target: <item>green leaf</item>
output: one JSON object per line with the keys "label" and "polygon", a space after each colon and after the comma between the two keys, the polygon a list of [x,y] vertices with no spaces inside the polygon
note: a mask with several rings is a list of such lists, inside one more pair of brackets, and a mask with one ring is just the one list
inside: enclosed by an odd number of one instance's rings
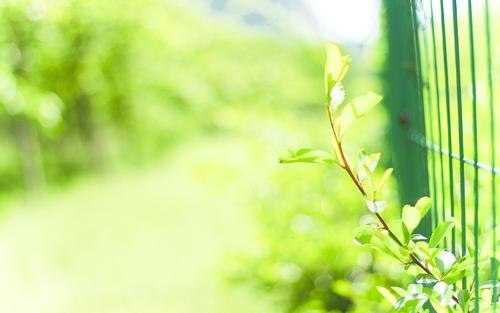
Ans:
{"label": "green leaf", "polygon": [[438,299],[441,306],[445,307],[449,306],[452,301],[453,293],[453,286],[449,285],[444,282],[440,281],[434,285],[432,292],[433,297],[435,297]]}
{"label": "green leaf", "polygon": [[336,122],[339,133],[341,137],[353,122],[363,116],[382,100],[382,96],[369,92],[367,95],[361,96],[355,98],[349,103],[344,107],[339,117]]}
{"label": "green leaf", "polygon": [[377,230],[377,226],[372,224],[367,224],[369,225],[362,225],[358,227],[354,230],[354,241],[359,244],[362,245],[372,245],[372,239],[374,235],[374,234]]}
{"label": "green leaf", "polygon": [[376,192],[379,193],[380,193],[383,187],[392,173],[393,172],[393,168],[388,168],[384,173],[384,174],[381,179],[377,188]]}
{"label": "green leaf", "polygon": [[422,219],[426,214],[428,212],[432,205],[432,201],[431,198],[427,197],[423,197],[419,199],[415,205],[415,206],[418,210],[420,213],[420,218]]}
{"label": "green leaf", "polygon": [[373,235],[372,243],[376,248],[390,256],[394,257],[396,259],[401,262],[407,262],[408,258],[407,251],[402,250],[398,244],[391,238],[385,230],[380,230]]}
{"label": "green leaf", "polygon": [[372,173],[375,169],[380,159],[381,153],[375,153],[368,155],[366,155],[362,149],[359,154],[358,169],[358,177],[361,182],[365,180],[369,174],[370,173]]}
{"label": "green leaf", "polygon": [[419,254],[423,254],[426,258],[429,258],[429,254],[430,254],[428,243],[424,241],[417,241],[415,245],[415,249]]}
{"label": "green leaf", "polygon": [[405,241],[405,237],[404,230],[405,227],[403,221],[400,219],[390,219],[392,220],[388,220],[387,223],[389,227],[395,236],[401,241]]}
{"label": "green leaf", "polygon": [[452,269],[451,271],[447,273],[447,275],[442,280],[448,284],[454,284],[459,281],[465,276],[467,272],[465,271],[461,271],[459,272],[455,271]]}
{"label": "green leaf", "polygon": [[438,246],[438,245],[441,241],[454,226],[456,222],[452,219],[447,219],[438,225],[434,231],[430,239],[429,243],[429,247],[433,248]]}
{"label": "green leaf", "polygon": [[408,291],[402,288],[398,287],[394,286],[396,287],[391,287],[391,289],[395,291],[399,296],[404,297],[408,295]]}
{"label": "green leaf", "polygon": [[466,289],[462,289],[458,291],[458,295],[459,305],[462,309],[463,312],[469,312],[470,296],[470,292]]}
{"label": "green leaf", "polygon": [[426,285],[436,283],[437,281],[435,277],[426,273],[424,274],[418,274],[416,278],[416,282],[419,284]]}
{"label": "green leaf", "polygon": [[424,241],[428,239],[424,236],[420,234],[413,234],[411,237],[412,240],[415,241]]}
{"label": "green leaf", "polygon": [[429,299],[428,295],[427,295],[423,293],[415,293],[417,294],[412,294],[401,299],[396,303],[396,306],[397,312],[413,313],[417,313],[422,308],[425,303]]}
{"label": "green leaf", "polygon": [[397,302],[397,298],[387,289],[383,287],[379,286],[376,286],[377,289],[384,297],[386,299],[394,306],[395,306]]}
{"label": "green leaf", "polygon": [[451,253],[447,251],[444,250],[439,252],[439,253],[436,257],[435,261],[438,268],[441,272],[442,274],[446,274],[449,271],[456,261],[456,257]]}
{"label": "green leaf", "polygon": [[386,201],[373,201],[366,199],[365,202],[367,206],[368,209],[373,213],[379,213],[386,209],[387,204]]}
{"label": "green leaf", "polygon": [[500,282],[496,280],[489,280],[480,284],[479,288],[482,289],[490,289],[496,287],[496,288],[500,287]]}
{"label": "green leaf", "polygon": [[[466,256],[458,263],[456,265],[453,269],[455,271],[462,271],[472,269],[475,265],[475,261],[473,257],[471,256]],[[480,256],[478,261],[478,265],[480,268],[490,262],[490,260],[488,257],[484,257]]]}
{"label": "green leaf", "polygon": [[380,159],[381,155],[381,153],[375,153],[368,155],[363,161],[371,172],[375,172],[374,171]]}
{"label": "green leaf", "polygon": [[329,100],[329,105],[330,113],[333,114],[339,109],[340,105],[344,102],[345,98],[345,93],[343,85],[340,81],[338,83],[334,85],[330,92],[328,100]]}
{"label": "green leaf", "polygon": [[420,223],[421,217],[419,210],[415,207],[409,206],[410,205],[405,205],[402,210],[402,218],[404,223],[408,229],[411,235],[413,231],[418,225]]}
{"label": "green leaf", "polygon": [[437,313],[448,313],[448,310],[442,305],[441,304],[439,300],[434,298],[435,297],[430,297],[430,301],[432,305],[432,306],[436,312]]}
{"label": "green leaf", "polygon": [[423,286],[419,284],[411,284],[408,286],[408,290],[409,294],[418,294],[423,292]]}
{"label": "green leaf", "polygon": [[402,232],[403,236],[403,241],[405,246],[407,246],[409,244],[410,240],[410,232],[405,224],[406,223],[401,223]]}
{"label": "green leaf", "polygon": [[331,100],[331,96],[330,94],[332,89],[337,83],[341,82],[345,75],[349,67],[351,60],[350,56],[347,55],[343,56],[342,55],[339,48],[335,45],[329,42],[325,47],[326,53],[326,58],[324,71],[324,75],[325,91],[327,98],[327,104],[329,105]]}
{"label": "green leaf", "polygon": [[280,163],[311,163],[332,164],[336,162],[332,154],[324,151],[303,148],[296,151],[290,149],[282,156],[279,159]]}

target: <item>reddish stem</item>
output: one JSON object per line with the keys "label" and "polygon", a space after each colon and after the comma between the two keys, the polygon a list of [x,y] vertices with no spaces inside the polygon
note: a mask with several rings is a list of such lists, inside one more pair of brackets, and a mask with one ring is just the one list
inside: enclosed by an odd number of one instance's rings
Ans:
{"label": "reddish stem", "polygon": [[[344,166],[342,166],[346,171],[358,189],[365,198],[367,194],[362,185],[356,177],[349,164],[344,152],[343,147],[341,141],[336,132],[333,121],[331,110],[330,110],[329,106],[327,107],[328,115],[332,131]],[[380,214],[377,211],[375,214],[378,219],[390,236],[399,246],[404,247],[400,240],[396,237]],[[410,256],[413,262],[425,272],[430,275],[437,280],[439,279],[418,259],[418,257],[411,251]],[[457,304],[459,303],[457,298],[454,295],[452,298]]]}

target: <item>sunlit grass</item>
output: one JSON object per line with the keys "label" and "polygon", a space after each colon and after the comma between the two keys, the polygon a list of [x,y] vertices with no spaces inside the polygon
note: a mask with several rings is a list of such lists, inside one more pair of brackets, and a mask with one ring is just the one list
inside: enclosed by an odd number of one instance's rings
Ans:
{"label": "sunlit grass", "polygon": [[235,250],[250,249],[254,244],[251,214],[245,204],[245,181],[252,175],[248,147],[231,140],[213,138],[183,147],[158,164],[147,169],[83,182],[62,193],[50,196],[43,200],[16,204],[10,208],[0,227],[0,268],[2,280],[0,294],[0,311],[5,312],[220,312],[270,312],[270,306],[248,289],[226,285],[222,277],[225,256]]}

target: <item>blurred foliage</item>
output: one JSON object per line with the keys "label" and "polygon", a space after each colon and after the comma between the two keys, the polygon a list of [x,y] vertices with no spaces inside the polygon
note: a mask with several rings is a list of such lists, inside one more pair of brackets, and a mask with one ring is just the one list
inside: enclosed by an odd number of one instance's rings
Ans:
{"label": "blurred foliage", "polygon": [[[192,137],[228,133],[255,146],[255,157],[267,171],[248,184],[248,204],[257,209],[257,219],[261,225],[261,246],[228,263],[231,279],[253,285],[284,306],[286,312],[382,312],[387,306],[373,287],[386,277],[398,279],[400,270],[385,259],[380,262],[352,244],[352,230],[365,213],[363,204],[344,177],[321,167],[315,170],[277,166],[278,150],[293,146],[328,146],[322,140],[327,129],[317,121],[323,118],[322,77],[323,58],[320,47],[250,29],[207,13],[191,12],[180,4],[157,1],[81,0],[5,0],[0,3],[0,118],[0,188],[7,194],[42,191],[46,185],[62,184],[82,174],[112,169],[125,163],[137,164],[163,154],[176,144]],[[383,150],[385,114],[378,109],[352,141],[370,150]],[[360,90],[377,89],[377,76],[360,69],[373,62],[371,58],[355,65],[346,83],[355,95]],[[347,150],[353,154],[357,148],[347,146]],[[363,51],[352,51],[353,57]]]}
{"label": "blurred foliage", "polygon": [[[353,243],[353,229],[362,221],[370,218],[363,201],[349,181],[334,168],[330,170],[327,166],[309,167],[307,165],[281,166],[272,172],[253,191],[251,198],[253,206],[258,205],[258,220],[261,225],[261,248],[231,263],[232,279],[249,283],[262,290],[264,294],[271,295],[288,312],[390,312],[390,305],[382,301],[375,288],[375,285],[398,282],[401,278],[402,268],[387,258],[375,256]],[[384,117],[379,110],[379,116],[374,119],[367,118],[363,133],[353,135],[353,141],[368,145],[371,151],[380,146],[385,130],[379,126]],[[324,117],[326,123],[326,114],[321,110],[309,116],[296,116],[294,122],[298,130],[304,132],[304,125],[308,125],[309,129],[305,131],[311,137],[307,140],[296,140],[308,143],[315,142],[321,146],[328,146],[318,138],[317,132],[327,133],[328,129],[320,128],[315,131],[312,122]],[[388,210],[388,215],[397,213],[396,200],[397,196],[392,184],[388,196],[392,205]],[[366,133],[373,134],[367,139]]]}
{"label": "blurred foliage", "polygon": [[[299,61],[308,58],[310,51],[297,44],[291,44],[285,49],[276,49],[284,44],[234,26],[231,32],[207,15],[206,21],[182,7],[150,0],[139,4],[130,1],[25,1],[3,1],[0,5],[0,94],[2,129],[0,169],[0,187],[6,191],[41,191],[47,182],[63,182],[81,173],[106,169],[126,161],[142,161],[158,155],[165,149],[193,134],[210,132],[226,128],[238,118],[232,108],[258,107],[266,110],[270,106],[277,108],[296,104],[303,94],[309,94],[314,87],[309,80],[301,78],[301,71],[312,71],[317,64]],[[268,86],[279,86],[283,89],[279,94],[271,93]]]}
{"label": "blurred foliage", "polygon": [[[236,281],[250,283],[267,295],[272,297],[283,307],[285,312],[381,312],[390,311],[390,305],[381,300],[375,285],[400,281],[402,270],[400,266],[384,257],[373,256],[362,248],[354,245],[352,230],[369,215],[362,199],[347,179],[335,169],[320,166],[316,167],[277,165],[278,151],[292,146],[315,147],[328,147],[329,143],[323,140],[328,131],[326,114],[322,101],[322,70],[319,66],[313,73],[304,72],[301,79],[308,79],[318,85],[315,94],[302,94],[304,105],[288,106],[280,113],[287,124],[282,128],[275,127],[280,124],[277,118],[273,120],[275,128],[265,128],[261,123],[262,133],[272,131],[274,136],[261,135],[259,145],[265,147],[267,158],[271,158],[275,163],[253,187],[249,205],[258,206],[257,218],[261,228],[260,236],[261,248],[243,255],[230,263],[231,278]],[[367,146],[367,152],[385,148],[385,115],[381,107],[373,115],[364,119],[362,128],[347,135],[347,151],[355,156],[358,146]],[[354,72],[347,76],[348,90],[356,90],[351,93],[378,88],[376,76],[372,76],[366,69],[376,69],[372,57],[353,63]],[[389,204],[388,215],[398,213],[394,181],[388,191]],[[310,60],[320,64],[324,57],[320,55],[313,55]],[[388,159],[384,157],[382,167],[387,166]],[[315,101],[310,105],[305,105],[311,100]],[[347,99],[353,98],[349,92]],[[279,149],[269,149],[270,145]],[[325,123],[317,123],[323,119]]]}
{"label": "blurred foliage", "polygon": [[[0,7],[0,54],[3,60],[0,64],[1,114],[4,138],[0,149],[9,157],[3,158],[0,167],[0,184],[4,189],[20,189],[23,184],[31,192],[36,192],[44,187],[46,181],[64,180],[88,168],[100,169],[112,153],[116,153],[113,143],[117,138],[116,132],[126,132],[129,128],[126,122],[129,118],[130,96],[132,89],[131,75],[127,73],[130,57],[127,53],[132,23],[103,13],[108,10],[97,2],[54,2],[48,3],[41,1],[3,1]],[[114,140],[106,140],[109,135]]]}

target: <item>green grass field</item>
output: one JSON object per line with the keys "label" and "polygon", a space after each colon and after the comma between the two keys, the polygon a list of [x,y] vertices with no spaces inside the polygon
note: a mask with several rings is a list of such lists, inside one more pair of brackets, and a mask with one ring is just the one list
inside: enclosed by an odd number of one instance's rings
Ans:
{"label": "green grass field", "polygon": [[213,137],[207,140],[196,141],[178,148],[155,166],[86,180],[60,192],[53,192],[42,200],[20,201],[5,208],[0,224],[0,311],[21,313],[134,312],[272,312],[272,306],[252,291],[229,285],[223,278],[226,257],[236,251],[247,250],[256,244],[252,214],[245,202],[248,174],[253,176],[249,148],[233,139]]}

